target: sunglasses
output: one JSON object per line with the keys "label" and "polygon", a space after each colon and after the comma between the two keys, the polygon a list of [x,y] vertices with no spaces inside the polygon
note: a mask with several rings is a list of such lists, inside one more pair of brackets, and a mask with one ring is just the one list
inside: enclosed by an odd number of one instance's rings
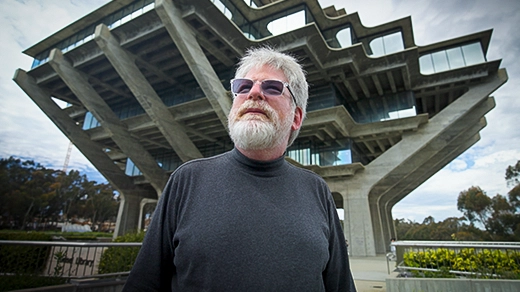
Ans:
{"label": "sunglasses", "polygon": [[248,94],[256,82],[261,82],[261,90],[265,97],[277,97],[282,95],[284,88],[287,88],[293,100],[295,105],[297,104],[294,95],[291,90],[288,83],[277,80],[272,80],[254,81],[250,79],[244,78],[231,79],[231,90],[234,95],[243,94]]}

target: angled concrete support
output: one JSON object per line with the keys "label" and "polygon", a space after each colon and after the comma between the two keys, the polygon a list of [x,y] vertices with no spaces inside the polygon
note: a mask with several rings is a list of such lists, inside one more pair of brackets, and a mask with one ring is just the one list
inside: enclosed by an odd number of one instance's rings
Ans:
{"label": "angled concrete support", "polygon": [[92,114],[110,135],[112,139],[124,153],[128,155],[154,188],[159,196],[167,180],[165,172],[158,166],[155,160],[136,138],[132,136],[124,124],[121,123],[119,119],[91,85],[88,83],[88,77],[81,72],[77,70],[67,61],[59,50],[53,49],[50,54],[49,63],[51,66],[81,102]]}
{"label": "angled concrete support", "polygon": [[49,118],[70,140],[78,149],[94,166],[120,194],[122,198],[120,205],[119,214],[114,235],[114,237],[130,232],[135,231],[137,227],[131,219],[136,217],[139,210],[139,205],[135,208],[128,203],[135,199],[140,200],[144,198],[156,197],[156,193],[143,190],[134,184],[131,178],[126,175],[107,155],[103,150],[102,146],[97,143],[92,141],[87,133],[80,128],[70,117],[51,100],[51,95],[45,88],[41,88],[32,77],[22,70],[18,68],[13,79],[17,84]]}
{"label": "angled concrete support", "polygon": [[498,74],[489,77],[487,81],[469,88],[467,92],[415,131],[409,134],[403,134],[402,140],[369,164],[354,176],[339,180],[327,181],[333,190],[346,193],[345,208],[345,225],[351,225],[344,230],[349,230],[349,240],[352,256],[372,256],[378,253],[385,253],[390,236],[395,233],[392,220],[388,213],[394,204],[448,163],[452,159],[443,159],[443,157],[454,158],[474,143],[479,131],[485,126],[481,119],[494,105],[494,100],[489,95],[507,81],[505,70],[499,70]]}
{"label": "angled concrete support", "polygon": [[111,184],[115,188],[120,192],[134,192],[136,188],[130,177],[126,176],[122,170],[109,158],[98,143],[91,141],[89,135],[85,132],[61,109],[52,101],[51,95],[46,89],[39,87],[35,80],[23,70],[18,69],[13,79],[17,84],[49,118],[70,140],[78,149],[96,168]]}
{"label": "angled concrete support", "polygon": [[165,105],[136,65],[135,60],[125,49],[121,47],[118,40],[111,33],[106,25],[101,24],[96,27],[94,39],[107,58],[123,80],[147,114],[160,131],[182,161],[186,161],[197,158],[203,157],[201,153],[189,138],[183,126],[175,120]]}
{"label": "angled concrete support", "polygon": [[231,107],[231,101],[228,94],[223,86],[201,47],[197,42],[195,34],[182,18],[182,11],[170,0],[155,0],[155,7],[156,11],[173,41],[180,52],[183,58],[188,65],[192,73],[208,99],[223,126],[227,129],[227,116]]}

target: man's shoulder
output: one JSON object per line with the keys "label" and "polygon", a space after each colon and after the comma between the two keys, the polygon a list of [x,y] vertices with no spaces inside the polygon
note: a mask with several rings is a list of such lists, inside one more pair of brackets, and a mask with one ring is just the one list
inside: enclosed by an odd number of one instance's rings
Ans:
{"label": "man's shoulder", "polygon": [[289,162],[285,162],[287,163],[290,170],[293,174],[299,177],[304,180],[314,180],[319,181],[323,183],[325,183],[325,182],[322,177],[317,174],[314,172],[308,169],[296,166]]}
{"label": "man's shoulder", "polygon": [[227,156],[230,152],[224,152],[226,153],[219,154],[214,156],[194,159],[186,162],[179,166],[174,172],[175,173],[179,172],[192,171],[199,169],[209,169],[207,168],[211,166],[211,168],[216,167],[221,164],[225,162],[227,160]]}

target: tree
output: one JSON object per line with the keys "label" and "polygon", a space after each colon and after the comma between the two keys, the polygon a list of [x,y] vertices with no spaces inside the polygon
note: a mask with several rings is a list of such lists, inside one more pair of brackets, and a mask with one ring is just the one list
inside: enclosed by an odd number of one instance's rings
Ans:
{"label": "tree", "polygon": [[508,185],[513,186],[519,185],[520,183],[520,160],[518,160],[516,164],[513,166],[511,166],[511,165],[506,168],[506,173],[505,178],[508,184]]}
{"label": "tree", "polygon": [[483,224],[485,224],[487,217],[491,210],[491,200],[486,194],[480,187],[472,186],[467,190],[460,192],[457,202],[457,206],[458,210],[462,212],[467,220],[472,224],[477,221]]}
{"label": "tree", "polygon": [[59,170],[48,169],[32,161],[23,161],[11,157],[7,159],[0,159],[0,226],[4,227],[25,229],[31,223],[41,223],[45,226],[59,220],[80,217],[87,220],[104,220],[117,216],[118,202],[115,198],[113,188],[107,184],[98,184],[94,181],[89,181],[86,176],[75,170],[65,173]]}

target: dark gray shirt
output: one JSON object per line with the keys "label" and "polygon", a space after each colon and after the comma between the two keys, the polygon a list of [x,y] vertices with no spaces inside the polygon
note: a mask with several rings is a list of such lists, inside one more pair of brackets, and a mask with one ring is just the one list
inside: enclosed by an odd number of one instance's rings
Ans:
{"label": "dark gray shirt", "polygon": [[290,164],[283,157],[267,163],[249,159],[235,149],[229,152],[214,157],[191,161],[178,168],[172,175],[160,199],[139,255],[126,284],[124,291],[355,291],[348,260],[345,241],[333,200],[327,185],[318,175]]}

